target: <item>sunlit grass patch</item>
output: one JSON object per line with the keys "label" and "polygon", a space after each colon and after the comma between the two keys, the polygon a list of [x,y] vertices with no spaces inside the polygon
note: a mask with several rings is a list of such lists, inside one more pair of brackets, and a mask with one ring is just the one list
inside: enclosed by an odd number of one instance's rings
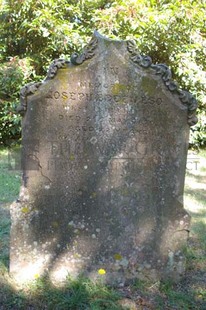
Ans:
{"label": "sunlit grass patch", "polygon": [[[196,221],[195,212],[196,214],[205,210],[206,210],[206,190],[205,192],[206,184],[206,153],[205,151],[201,151],[195,155],[198,159],[199,163],[198,164],[193,166],[193,169],[187,170],[185,184],[185,188],[184,203],[185,207],[188,211],[189,212],[193,212],[193,216],[192,220]],[[191,165],[190,168],[192,167]]]}
{"label": "sunlit grass patch", "polygon": [[11,202],[18,197],[21,180],[21,171],[19,170],[12,169],[11,162],[9,159],[9,149],[2,149],[1,147],[0,152],[0,203],[4,203]]}
{"label": "sunlit grass patch", "polygon": [[185,188],[184,203],[186,210],[190,213],[191,217],[191,236],[196,237],[203,247],[205,246],[206,236],[206,189],[205,191],[206,185],[206,173],[205,169],[206,165],[206,151],[202,151],[197,154],[199,161],[199,166],[195,169],[187,171],[185,183]]}

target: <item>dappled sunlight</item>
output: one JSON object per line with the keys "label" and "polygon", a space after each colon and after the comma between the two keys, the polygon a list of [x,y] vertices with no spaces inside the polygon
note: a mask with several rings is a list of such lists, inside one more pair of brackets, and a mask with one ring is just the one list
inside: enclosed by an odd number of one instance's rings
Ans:
{"label": "dappled sunlight", "polygon": [[[68,247],[57,256],[57,259],[54,259],[50,268],[49,269],[49,275],[51,280],[53,284],[60,284],[64,282],[68,276],[73,277],[71,278],[76,278],[85,270],[87,266],[91,264],[93,257],[99,252],[100,244],[97,239],[90,237],[82,235],[68,244]],[[85,252],[84,255],[79,253],[81,252],[83,248]]]}
{"label": "dappled sunlight", "polygon": [[37,255],[39,256],[35,259],[35,261],[26,262],[24,266],[19,266],[19,268],[16,268],[16,269],[15,273],[12,273],[12,277],[16,282],[19,285],[25,284],[31,281],[33,281],[37,279],[42,276],[43,276],[45,268],[45,256],[41,255]]}
{"label": "dappled sunlight", "polygon": [[184,201],[184,206],[186,210],[190,213],[191,212],[201,212],[205,208],[204,204],[200,204],[197,199],[196,199],[193,197],[189,196],[185,196]]}
{"label": "dappled sunlight", "polygon": [[200,214],[205,211],[206,193],[206,173],[205,169],[206,165],[206,158],[200,153],[201,154],[196,154],[192,162],[191,156],[188,156],[188,161],[191,169],[187,169],[186,177],[185,182],[184,205],[186,210],[190,213],[192,214],[192,221],[193,219],[193,214]]}
{"label": "dappled sunlight", "polygon": [[145,221],[141,221],[138,226],[138,229],[137,234],[138,235],[134,236],[134,242],[136,247],[144,247],[145,242],[147,242],[151,237],[152,234],[153,236],[155,229],[155,221],[150,218],[151,219],[145,219]]}
{"label": "dappled sunlight", "polygon": [[200,189],[205,190],[206,186],[206,183],[201,182],[197,182],[194,178],[194,177],[187,176],[186,182],[187,180],[186,188],[194,190],[196,189]]}

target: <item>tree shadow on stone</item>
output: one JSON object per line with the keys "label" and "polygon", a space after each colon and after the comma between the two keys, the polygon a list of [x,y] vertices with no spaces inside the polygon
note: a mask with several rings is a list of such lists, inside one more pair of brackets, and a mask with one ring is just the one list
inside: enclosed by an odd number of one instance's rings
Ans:
{"label": "tree shadow on stone", "polygon": [[[97,153],[89,141],[84,142],[84,149],[87,153],[86,158],[79,159],[77,154],[78,165],[76,164],[77,171],[74,171],[74,185],[69,182],[74,189],[70,194],[64,192],[65,181],[60,190],[61,178],[61,173],[57,175],[54,168],[52,180],[55,180],[51,185],[48,195],[46,195],[44,190],[38,192],[33,203],[34,207],[37,211],[37,215],[33,217],[29,233],[31,244],[36,243],[38,251],[44,255],[48,253],[49,257],[45,267],[49,273],[57,268],[71,263],[71,270],[76,263],[79,274],[86,270],[86,274],[93,272],[98,272],[98,268],[106,268],[109,261],[115,265],[115,257],[127,258],[136,241],[136,248],[145,248],[138,254],[134,251],[130,261],[126,259],[116,272],[122,275],[131,263],[131,269],[137,265],[144,269],[147,263],[148,275],[153,264],[153,260],[163,259],[161,252],[161,242],[162,234],[167,231],[168,220],[176,222],[175,210],[164,210],[160,204],[161,194],[158,194],[160,184],[155,184],[158,178],[158,171],[159,161],[153,168],[150,164],[151,155],[142,170],[141,161],[144,156],[144,151],[138,154],[138,149],[134,150],[139,157],[138,162],[139,175],[136,174],[137,169],[128,168],[127,158],[123,158],[123,163],[117,168],[116,175],[111,176],[112,168],[111,159],[117,157],[121,161],[120,155],[125,149],[129,139],[134,136],[128,134],[133,131],[124,130],[120,129],[109,137],[105,143],[103,139],[99,144],[100,148]],[[141,181],[143,174],[148,172],[151,168],[155,170],[149,172],[156,178],[152,177],[147,185]],[[132,118],[127,117],[124,124],[128,128],[135,125]],[[162,179],[172,177],[173,172],[168,169],[161,175]],[[151,197],[146,197],[144,191],[148,185],[151,189]],[[135,189],[129,186],[139,178],[138,187],[135,194]],[[141,210],[136,211],[139,201],[143,204]],[[172,196],[168,195],[168,205],[170,205]],[[112,184],[107,183],[110,178],[113,177]],[[81,177],[75,179],[75,172]],[[120,275],[120,282],[125,280]],[[139,145],[143,145],[143,141],[139,141]],[[126,170],[131,175],[124,174]],[[89,142],[91,147],[86,147]],[[149,202],[150,206],[144,204]],[[84,171],[83,175],[80,170]],[[71,173],[68,178],[72,177]],[[143,232],[141,237],[141,229]]]}

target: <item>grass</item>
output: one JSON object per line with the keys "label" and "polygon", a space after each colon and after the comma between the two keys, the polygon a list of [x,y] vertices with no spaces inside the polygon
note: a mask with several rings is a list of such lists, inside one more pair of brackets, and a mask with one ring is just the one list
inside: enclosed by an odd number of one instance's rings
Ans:
{"label": "grass", "polygon": [[[1,148],[0,151],[0,204],[12,202],[18,195],[21,176],[20,170],[15,170],[15,167],[12,166],[12,162],[13,160],[9,157],[10,151],[9,153],[7,149]],[[17,148],[16,150],[11,153],[15,154],[19,154],[19,149]]]}
{"label": "grass", "polygon": [[4,288],[4,296],[9,297],[4,300],[3,305],[5,308],[0,308],[1,309],[30,309],[32,304],[33,309],[50,309],[52,310],[69,309],[73,310],[90,309],[96,310],[101,309],[116,310],[123,309],[118,303],[118,299],[120,298],[120,294],[108,288],[100,283],[96,284],[93,283],[89,280],[81,277],[77,280],[68,279],[67,285],[65,287],[61,288],[54,287],[47,278],[41,279],[37,279],[34,283],[27,287],[24,287],[24,290],[19,290],[16,292],[12,291],[10,287]]}
{"label": "grass", "polygon": [[185,189],[185,207],[192,217],[191,222],[191,229],[189,241],[189,246],[184,250],[187,258],[187,271],[185,276],[177,285],[168,281],[152,283],[137,279],[132,285],[119,289],[113,289],[100,283],[94,283],[90,280],[81,277],[75,280],[68,279],[66,286],[61,288],[54,287],[47,278],[39,278],[31,284],[20,288],[13,281],[9,276],[8,272],[9,256],[9,234],[10,228],[9,205],[14,199],[18,197],[21,175],[20,171],[11,168],[15,168],[14,162],[11,158],[17,158],[18,150],[12,153],[8,161],[8,150],[4,149],[0,149],[0,239],[0,310],[19,309],[27,310],[40,309],[62,310],[66,309],[77,310],[85,309],[92,310],[99,310],[103,309],[114,310],[139,309],[168,310],[191,309],[202,310],[206,309],[206,194],[204,190],[206,182],[206,151],[202,151],[196,155],[196,163],[191,166],[191,161],[187,171]]}

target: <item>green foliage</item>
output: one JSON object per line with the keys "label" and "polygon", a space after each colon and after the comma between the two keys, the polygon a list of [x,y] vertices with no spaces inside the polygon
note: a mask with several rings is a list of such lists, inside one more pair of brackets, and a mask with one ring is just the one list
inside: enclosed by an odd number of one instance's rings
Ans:
{"label": "green foliage", "polygon": [[21,59],[17,57],[10,57],[10,61],[4,62],[0,69],[0,125],[1,129],[0,136],[0,144],[9,145],[12,141],[20,138],[20,128],[21,120],[20,116],[16,112],[16,107],[19,105],[18,100],[20,89],[26,82],[33,78],[35,80],[36,76],[32,66],[31,66],[29,58]]}
{"label": "green foliage", "polygon": [[[33,79],[37,80],[45,75],[46,70],[53,59],[61,57],[69,58],[72,53],[81,49],[92,35],[94,29],[98,29],[101,33],[113,38],[126,39],[134,39],[141,54],[146,54],[152,57],[154,63],[165,63],[172,69],[174,78],[178,81],[181,88],[189,90],[197,97],[199,104],[198,114],[200,122],[193,128],[191,136],[191,143],[199,145],[206,145],[206,117],[205,113],[206,99],[206,29],[206,6],[205,1],[191,0],[173,0],[169,1],[147,0],[110,0],[81,0],[77,1],[71,0],[47,0],[43,1],[37,0],[25,0],[17,1],[1,1],[0,26],[0,61],[4,64],[9,58],[18,56],[22,60],[29,59],[33,72]],[[17,70],[16,72],[16,84],[21,85]],[[24,81],[28,82],[32,75],[26,77],[24,73]],[[10,93],[7,86],[6,95]]]}
{"label": "green foliage", "polygon": [[8,145],[9,144],[14,140],[20,139],[20,123],[21,125],[20,117],[15,112],[17,104],[16,102],[12,102],[0,101],[0,124],[1,128],[0,135],[0,144]]}

